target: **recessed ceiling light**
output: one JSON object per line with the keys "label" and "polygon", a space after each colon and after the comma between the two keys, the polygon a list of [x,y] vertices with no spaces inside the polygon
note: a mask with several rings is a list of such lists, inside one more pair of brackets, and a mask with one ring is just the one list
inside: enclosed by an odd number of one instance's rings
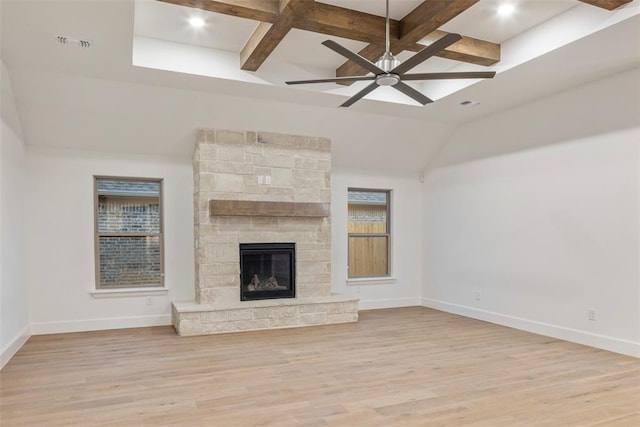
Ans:
{"label": "recessed ceiling light", "polygon": [[470,100],[467,100],[460,102],[460,105],[465,106],[469,106],[473,107],[481,104],[479,103],[481,102]]}
{"label": "recessed ceiling light", "polygon": [[204,26],[205,24],[205,22],[202,18],[198,17],[193,17],[189,19],[189,24],[193,27],[200,28]]}
{"label": "recessed ceiling light", "polygon": [[505,3],[501,5],[497,8],[497,13],[502,16],[507,16],[511,15],[515,11],[515,7],[513,4],[509,3]]}

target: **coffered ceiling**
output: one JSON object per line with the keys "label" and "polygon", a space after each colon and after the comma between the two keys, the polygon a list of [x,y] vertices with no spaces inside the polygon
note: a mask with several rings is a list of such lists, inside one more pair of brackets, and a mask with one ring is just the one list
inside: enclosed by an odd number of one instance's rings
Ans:
{"label": "coffered ceiling", "polygon": [[[256,21],[257,25],[239,51],[240,69],[256,72],[293,28],[367,43],[358,53],[371,61],[376,61],[384,52],[386,28],[384,16],[362,10],[366,2],[351,2],[350,8],[341,5],[309,0],[227,0],[223,1],[159,0],[163,2]],[[407,13],[406,8],[415,2],[401,2],[403,15],[401,19],[390,19],[389,27],[391,52],[396,55],[405,51],[417,52],[448,33],[440,28],[477,4],[480,0],[430,1],[420,1]],[[500,59],[500,43],[473,37],[461,32],[464,38],[436,55],[446,58],[486,66],[496,64]],[[336,77],[366,74],[366,70],[349,60],[336,69]],[[585,0],[589,4],[610,10],[622,6],[632,0]],[[572,3],[565,1],[562,7],[570,7]],[[554,9],[547,8],[549,14]]]}
{"label": "coffered ceiling", "polygon": [[[385,33],[385,0],[227,0],[223,1],[173,0],[146,1],[137,0],[135,14],[134,65],[247,82],[283,86],[285,81],[364,75],[366,70],[323,46],[321,42],[329,38],[375,62],[384,51]],[[463,39],[414,69],[416,73],[455,71],[503,71],[521,63],[513,60],[520,53],[505,51],[504,44],[577,8],[582,11],[591,9],[601,16],[628,6],[631,0],[407,0],[390,0],[390,39],[392,52],[403,60],[448,33],[453,32],[463,35]],[[475,80],[460,82],[411,82],[420,91],[428,90],[430,97],[443,97],[480,81]],[[356,83],[351,89],[335,84],[322,84],[295,89],[351,96],[363,85]],[[385,90],[369,95],[369,99],[412,105],[417,105],[407,97]],[[202,18],[206,25],[201,28],[190,28],[186,22],[194,16]],[[497,10],[505,3],[515,6],[512,16],[502,16]],[[549,34],[562,33],[562,24],[550,25]],[[552,43],[548,51],[565,44]],[[573,36],[579,38],[591,32],[587,31]],[[169,60],[170,57],[181,57],[179,61]],[[573,26],[584,17],[576,17]]]}

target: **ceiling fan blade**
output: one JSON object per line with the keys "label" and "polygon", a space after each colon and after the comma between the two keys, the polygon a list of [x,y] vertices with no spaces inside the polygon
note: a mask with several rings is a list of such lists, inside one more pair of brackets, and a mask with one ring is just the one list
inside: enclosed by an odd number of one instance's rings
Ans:
{"label": "ceiling fan blade", "polygon": [[403,93],[423,105],[433,102],[432,100],[415,89],[408,85],[402,82],[400,82],[392,86],[392,87]]}
{"label": "ceiling fan blade", "polygon": [[373,82],[347,100],[347,101],[340,105],[340,107],[348,107],[350,106],[371,92],[379,86],[376,82]]}
{"label": "ceiling fan blade", "polygon": [[473,79],[488,78],[492,78],[497,74],[494,72],[445,72],[441,73],[428,73],[406,74],[402,75],[402,81],[425,80],[453,79]]}
{"label": "ceiling fan blade", "polygon": [[330,83],[345,82],[366,81],[375,80],[376,76],[349,76],[347,77],[341,77],[326,79],[307,80],[295,81],[286,81],[285,83],[288,85],[306,84],[315,83]]}
{"label": "ceiling fan blade", "polygon": [[403,74],[446,48],[456,42],[463,38],[461,35],[453,33],[449,33],[423,49],[410,58],[399,65],[389,72],[396,74]]}
{"label": "ceiling fan blade", "polygon": [[367,59],[361,56],[356,53],[349,50],[337,43],[332,40],[325,40],[322,44],[340,54],[350,60],[354,62],[373,73],[377,74],[386,72]]}

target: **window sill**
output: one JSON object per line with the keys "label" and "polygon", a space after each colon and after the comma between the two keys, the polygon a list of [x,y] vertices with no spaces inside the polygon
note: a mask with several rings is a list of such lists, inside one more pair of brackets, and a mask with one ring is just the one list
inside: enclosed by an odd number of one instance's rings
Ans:
{"label": "window sill", "polygon": [[397,278],[393,277],[384,276],[386,277],[374,277],[352,278],[346,280],[347,285],[358,285],[379,284],[389,284],[396,283]]}
{"label": "window sill", "polygon": [[149,287],[144,288],[131,288],[109,289],[103,289],[95,290],[91,291],[91,295],[95,298],[129,297],[134,296],[145,296],[164,295],[168,294],[168,288]]}

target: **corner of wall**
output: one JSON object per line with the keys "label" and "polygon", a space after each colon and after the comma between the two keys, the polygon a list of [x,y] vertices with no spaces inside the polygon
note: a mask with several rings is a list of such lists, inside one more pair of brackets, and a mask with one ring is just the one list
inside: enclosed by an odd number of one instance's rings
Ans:
{"label": "corner of wall", "polygon": [[0,89],[1,93],[0,100],[0,115],[1,113],[3,123],[15,134],[20,141],[24,141],[22,125],[16,104],[13,91],[13,87],[10,74],[3,60],[0,59]]}
{"label": "corner of wall", "polygon": [[4,366],[26,341],[30,337],[28,295],[24,279],[22,261],[23,257],[24,223],[23,194],[25,147],[20,119],[13,94],[11,82],[8,70],[3,62],[1,62],[1,81],[0,108],[1,116],[0,131],[1,135],[0,174],[0,321],[0,367]]}
{"label": "corner of wall", "polygon": [[5,366],[27,341],[31,336],[31,330],[28,324],[24,329],[17,334],[14,338],[10,340],[0,353],[0,370],[2,370]]}

